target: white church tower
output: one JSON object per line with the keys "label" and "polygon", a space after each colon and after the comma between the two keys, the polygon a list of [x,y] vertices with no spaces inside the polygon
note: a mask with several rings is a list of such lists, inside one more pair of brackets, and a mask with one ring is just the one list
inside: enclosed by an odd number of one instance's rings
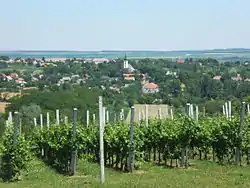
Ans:
{"label": "white church tower", "polygon": [[126,53],[125,56],[123,63],[123,68],[126,69],[130,66],[128,66],[128,61]]}

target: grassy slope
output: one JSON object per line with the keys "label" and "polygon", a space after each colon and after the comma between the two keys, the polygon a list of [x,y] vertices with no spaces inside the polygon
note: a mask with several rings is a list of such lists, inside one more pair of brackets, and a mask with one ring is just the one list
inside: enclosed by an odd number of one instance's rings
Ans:
{"label": "grassy slope", "polygon": [[[78,165],[78,174],[74,177],[65,177],[56,173],[55,171],[47,167],[42,163],[38,161],[32,161],[32,165],[28,174],[24,176],[22,181],[14,183],[4,184],[6,183],[0,183],[0,187],[13,188],[27,188],[25,187],[34,188],[62,188],[67,187],[71,188],[80,187],[105,187],[109,188],[138,187],[149,187],[147,188],[158,187],[199,187],[203,188],[206,187],[221,187],[219,188],[238,187],[242,188],[246,187],[250,187],[250,170],[246,167],[225,166],[221,166],[207,162],[195,161],[193,165],[188,170],[180,169],[171,169],[163,167],[148,165],[144,165],[143,169],[134,173],[136,174],[123,173],[110,169],[106,169],[106,184],[101,186],[99,183],[99,169],[97,164],[91,164],[81,161]],[[88,175],[84,177],[83,172]]]}

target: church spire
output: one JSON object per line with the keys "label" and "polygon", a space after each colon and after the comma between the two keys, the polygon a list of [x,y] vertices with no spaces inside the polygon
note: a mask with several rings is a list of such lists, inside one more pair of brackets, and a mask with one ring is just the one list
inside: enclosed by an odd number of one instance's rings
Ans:
{"label": "church spire", "polygon": [[128,63],[127,54],[125,52],[125,57],[123,61],[123,67],[124,69],[128,68]]}
{"label": "church spire", "polygon": [[125,56],[124,60],[127,60],[127,54],[125,52]]}

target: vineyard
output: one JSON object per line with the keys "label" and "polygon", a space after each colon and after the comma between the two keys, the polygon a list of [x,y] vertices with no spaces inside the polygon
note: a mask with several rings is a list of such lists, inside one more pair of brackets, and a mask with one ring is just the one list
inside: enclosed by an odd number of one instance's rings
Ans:
{"label": "vineyard", "polygon": [[[157,118],[148,120],[148,127],[145,121],[138,122],[133,124],[133,139],[131,143],[131,126],[123,120],[112,124],[106,123],[104,127],[103,137],[104,149],[104,166],[126,172],[131,169],[131,152],[134,152],[134,160],[132,164],[135,170],[139,170],[144,162],[149,162],[170,167],[189,168],[189,159],[195,159],[211,161],[221,164],[231,164],[250,165],[250,119],[242,117],[235,116],[229,119],[225,116],[209,117],[202,117],[197,121],[189,115],[177,114],[172,118],[163,119]],[[72,165],[72,153],[76,156],[77,161],[81,158],[92,162],[99,163],[100,159],[100,149],[99,124],[95,123],[84,125],[76,121],[76,116],[74,123],[63,123],[42,127],[36,126],[29,132],[25,134],[20,133],[21,128],[17,118],[15,118],[15,126],[9,126],[6,130],[0,144],[1,166],[0,176],[5,180],[16,180],[23,170],[27,168],[30,158],[34,155],[41,159],[44,163],[56,169],[57,171],[66,175],[71,175]]]}
{"label": "vineyard", "polygon": [[[208,118],[201,119],[197,122],[187,116],[181,116],[175,119],[157,120],[151,120],[147,129],[144,123],[135,125],[134,134],[134,143],[133,148],[136,152],[136,161],[152,161],[165,164],[171,166],[181,166],[182,152],[184,147],[190,158],[195,158],[211,160],[221,163],[231,163],[235,162],[235,148],[242,148],[242,156],[246,156],[245,162],[249,163],[250,161],[248,150],[250,145],[250,131],[248,126],[244,127],[242,140],[239,136],[239,118],[234,118],[231,122],[224,117]],[[88,127],[82,125],[77,125],[76,139],[72,142],[72,125],[56,125],[49,128],[51,129],[36,130],[31,139],[36,147],[38,153],[44,149],[44,157],[48,159],[51,165],[58,165],[63,171],[68,171],[72,150],[77,149],[79,155],[89,155],[93,161],[99,161],[99,148],[98,125],[92,125]],[[105,164],[111,167],[118,168],[122,170],[127,170],[127,163],[129,151],[131,150],[129,143],[129,125],[119,121],[117,124],[105,124],[104,138]],[[175,164],[172,163],[175,159]]]}

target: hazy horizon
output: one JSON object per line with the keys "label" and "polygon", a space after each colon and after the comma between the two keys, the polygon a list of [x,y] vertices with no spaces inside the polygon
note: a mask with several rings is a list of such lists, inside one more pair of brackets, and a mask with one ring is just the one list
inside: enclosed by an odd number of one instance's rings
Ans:
{"label": "hazy horizon", "polygon": [[197,51],[208,51],[225,50],[250,50],[250,48],[225,48],[221,49],[217,48],[219,49],[189,49],[171,50],[146,50],[148,49],[142,50],[138,49],[134,50],[129,50],[131,49],[125,50],[112,50],[107,49],[101,50],[62,50],[48,50],[50,49],[42,50],[0,50],[0,52],[148,52],[174,52]]}

